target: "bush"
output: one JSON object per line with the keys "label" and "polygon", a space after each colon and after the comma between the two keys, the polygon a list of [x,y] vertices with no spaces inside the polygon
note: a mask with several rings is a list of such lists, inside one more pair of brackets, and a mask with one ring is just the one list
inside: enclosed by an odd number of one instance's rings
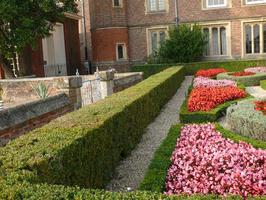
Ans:
{"label": "bush", "polygon": [[[226,69],[229,72],[242,71],[245,69],[250,67],[266,65],[266,60],[253,60],[243,61],[240,60],[236,61],[215,61],[217,62],[211,61],[205,62],[185,63],[179,63],[178,65],[183,66],[184,66],[186,75],[195,75],[197,71],[201,69],[222,68]],[[177,65],[177,64],[147,64],[145,65],[135,65],[131,67],[131,71],[136,72],[144,72],[144,75],[146,78],[167,68]]]}
{"label": "bush", "polygon": [[47,183],[51,184],[76,185],[83,187],[100,188],[108,181],[119,161],[133,149],[139,141],[146,127],[156,116],[164,104],[174,95],[184,78],[184,72],[182,68],[177,67],[173,67],[151,77],[135,86],[114,95],[99,102],[64,116],[11,142],[5,147],[0,149],[0,179],[9,177],[14,181],[24,180],[33,183]]}
{"label": "bush", "polygon": [[261,87],[265,90],[266,90],[266,80],[262,80],[260,83]]}
{"label": "bush", "polygon": [[232,80],[239,82],[246,86],[256,86],[260,85],[260,81],[266,79],[266,73],[258,73],[254,75],[248,76],[233,76],[233,73],[222,73],[217,75],[217,79],[219,80],[223,79]]}
{"label": "bush", "polygon": [[226,120],[226,122],[230,130],[242,135],[257,139],[260,139],[266,141],[266,116],[263,112],[255,110],[255,106],[254,99],[250,100],[240,102],[236,105],[230,106],[227,111]]}
{"label": "bush", "polygon": [[175,26],[170,29],[169,34],[169,39],[168,39],[162,44],[160,49],[159,52],[159,59],[158,59],[160,63],[178,63],[182,62],[186,63],[194,61],[200,58],[203,54],[205,47],[206,41],[205,36],[202,32],[200,27],[198,25],[194,25],[192,29],[190,25],[178,25],[180,26]]}

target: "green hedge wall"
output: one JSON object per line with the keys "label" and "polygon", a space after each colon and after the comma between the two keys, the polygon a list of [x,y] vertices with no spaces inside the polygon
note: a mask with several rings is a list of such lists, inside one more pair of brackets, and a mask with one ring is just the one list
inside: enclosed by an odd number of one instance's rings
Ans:
{"label": "green hedge wall", "polygon": [[261,87],[265,90],[266,90],[266,80],[262,80],[260,83]]}
{"label": "green hedge wall", "polygon": [[184,68],[174,67],[166,70],[149,78],[135,86],[114,95],[104,100],[64,116],[43,127],[29,133],[13,141],[3,148],[0,148],[0,179],[11,178],[12,181],[26,180],[32,183],[40,183],[59,184],[71,186],[76,185],[83,187],[96,188],[101,188],[108,181],[119,161],[133,149],[139,141],[146,127],[157,115],[164,104],[174,95],[184,78]]}
{"label": "green hedge wall", "polygon": [[[261,66],[266,66],[266,60],[239,60],[235,61],[220,61],[222,62],[216,61],[201,62],[189,63],[183,63],[178,65],[181,65],[185,67],[186,76],[187,75],[193,75],[200,69],[220,68],[224,68],[230,72],[235,71],[241,71],[245,69],[250,67]],[[167,68],[177,64],[149,64],[145,65],[138,65],[132,66],[131,70],[135,72],[144,72],[144,77],[146,78]]]}
{"label": "green hedge wall", "polygon": [[[172,127],[169,132],[167,137],[156,152],[143,181],[141,184],[139,189],[143,191],[147,191],[158,192],[162,193],[165,188],[165,183],[167,172],[171,164],[170,159],[173,151],[174,151],[176,144],[178,138],[180,137],[181,129],[185,124],[179,124]],[[230,131],[225,129],[220,125],[216,122],[216,130],[220,132],[224,138],[230,139],[237,143],[241,141],[247,142],[257,149],[266,149],[266,142],[238,135]],[[209,195],[199,197],[205,199],[219,199],[225,197],[214,196]],[[226,199],[243,199],[243,197],[235,196],[227,196]],[[264,195],[263,197],[252,197],[252,199],[266,199]],[[189,198],[183,198],[186,199],[191,199]]]}
{"label": "green hedge wall", "polygon": [[266,73],[258,73],[254,75],[248,76],[237,77],[232,75],[232,71],[231,73],[222,73],[217,75],[217,79],[220,80],[224,79],[236,81],[246,86],[246,87],[253,86],[259,86],[261,80],[265,80],[266,78]]}

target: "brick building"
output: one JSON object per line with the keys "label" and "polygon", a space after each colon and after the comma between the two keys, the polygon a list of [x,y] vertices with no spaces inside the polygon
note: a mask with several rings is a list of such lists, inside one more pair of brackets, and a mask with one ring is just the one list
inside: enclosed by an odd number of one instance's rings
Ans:
{"label": "brick building", "polygon": [[84,13],[87,20],[87,25],[91,30],[91,38],[92,50],[91,61],[99,66],[114,66],[123,71],[128,69],[127,66],[133,63],[142,63],[147,61],[148,56],[159,48],[160,44],[167,36],[167,31],[171,25],[177,24],[177,18],[180,23],[197,23],[201,25],[203,30],[208,36],[209,41],[204,56],[205,59],[238,59],[261,58],[266,56],[266,0],[180,0],[84,0],[85,2],[89,1],[86,9],[90,11]]}
{"label": "brick building", "polygon": [[[33,49],[29,46],[25,48],[23,52],[19,55],[16,62],[18,63],[19,67],[19,76],[26,76],[47,77],[55,76],[72,75],[76,74],[76,69],[78,69],[80,73],[84,70],[81,61],[80,43],[79,34],[79,21],[81,17],[75,14],[69,13],[65,13],[65,19],[61,22],[56,23],[53,31],[49,37],[41,39],[37,41],[37,47]],[[0,79],[4,77],[4,72],[2,68],[0,62]]]}

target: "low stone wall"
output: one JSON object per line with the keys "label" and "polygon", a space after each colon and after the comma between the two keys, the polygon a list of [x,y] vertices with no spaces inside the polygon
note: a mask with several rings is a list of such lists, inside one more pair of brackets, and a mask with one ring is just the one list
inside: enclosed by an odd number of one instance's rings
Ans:
{"label": "low stone wall", "polygon": [[121,91],[130,87],[142,81],[143,79],[143,73],[141,72],[137,72],[135,73],[128,73],[118,74],[115,76],[114,83],[113,92],[115,93]]}
{"label": "low stone wall", "polygon": [[74,110],[74,108],[71,104],[68,98],[65,94],[60,94],[53,96],[46,99],[39,100],[29,103],[18,106],[0,111],[0,146],[6,144],[10,140],[36,128],[40,127],[45,124],[56,118]]}

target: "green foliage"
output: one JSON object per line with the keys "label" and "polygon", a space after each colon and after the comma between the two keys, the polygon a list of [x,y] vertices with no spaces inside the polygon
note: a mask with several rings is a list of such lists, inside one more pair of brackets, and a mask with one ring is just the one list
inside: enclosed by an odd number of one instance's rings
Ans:
{"label": "green foliage", "polygon": [[133,87],[111,96],[101,101],[66,115],[53,121],[49,124],[41,128],[35,130],[11,142],[5,147],[0,149],[0,178],[11,178],[12,181],[25,180],[34,183],[40,183],[61,184],[70,186],[77,185],[82,187],[99,188],[103,187],[110,177],[121,159],[130,153],[139,141],[146,127],[157,115],[166,102],[173,96],[184,79],[184,75],[183,68],[173,67],[151,77]]}
{"label": "green foliage", "polygon": [[169,31],[169,39],[168,39],[162,44],[158,55],[159,57],[157,62],[160,63],[179,63],[183,62],[186,63],[194,61],[200,58],[203,54],[206,42],[206,38],[201,29],[199,25],[194,25],[193,28],[189,25],[180,25],[178,26],[173,26]]}
{"label": "green foliage", "polygon": [[176,64],[154,64],[140,65],[136,65],[131,68],[132,71],[137,72],[144,72],[144,75],[146,78],[167,68],[175,65],[184,66],[186,75],[193,75],[200,69],[221,68],[225,68],[228,72],[242,71],[247,68],[251,67],[262,66],[266,66],[266,60],[253,60],[245,61],[247,60],[243,61],[229,61],[215,62],[211,61],[205,62],[185,63],[181,64],[182,63]]}
{"label": "green foliage", "polygon": [[50,86],[45,84],[44,82],[42,82],[38,83],[36,86],[32,86],[33,89],[36,93],[40,99],[44,99],[49,97],[51,90],[50,91]]}
{"label": "green foliage", "polygon": [[262,80],[260,83],[261,87],[265,90],[266,90],[266,80]]}
{"label": "green foliage", "polygon": [[228,72],[230,73],[222,73],[217,75],[217,79],[220,80],[222,79],[233,80],[243,84],[244,85],[248,87],[249,86],[258,86],[260,85],[260,81],[266,79],[266,73],[258,73],[254,75],[248,76],[244,76],[240,77],[234,76],[233,77],[232,72]]}
{"label": "green foliage", "polygon": [[226,117],[226,121],[231,130],[239,134],[250,137],[263,140],[266,141],[266,115],[259,111],[256,111],[255,108],[254,99],[250,99],[252,100],[242,101],[240,102],[236,105],[231,106],[228,108]]}
{"label": "green foliage", "polygon": [[[1,0],[0,3],[0,53],[1,57],[8,57],[13,58],[15,52],[20,53],[27,45],[32,44],[36,44],[37,40],[46,36],[50,34],[49,33],[53,28],[54,23],[59,21],[63,19],[64,13],[66,11],[76,11],[76,5],[74,0],[63,0],[59,1],[51,0],[22,0]],[[62,7],[58,3],[58,2],[64,3]]]}
{"label": "green foliage", "polygon": [[0,86],[0,102],[2,100],[3,90]]}

